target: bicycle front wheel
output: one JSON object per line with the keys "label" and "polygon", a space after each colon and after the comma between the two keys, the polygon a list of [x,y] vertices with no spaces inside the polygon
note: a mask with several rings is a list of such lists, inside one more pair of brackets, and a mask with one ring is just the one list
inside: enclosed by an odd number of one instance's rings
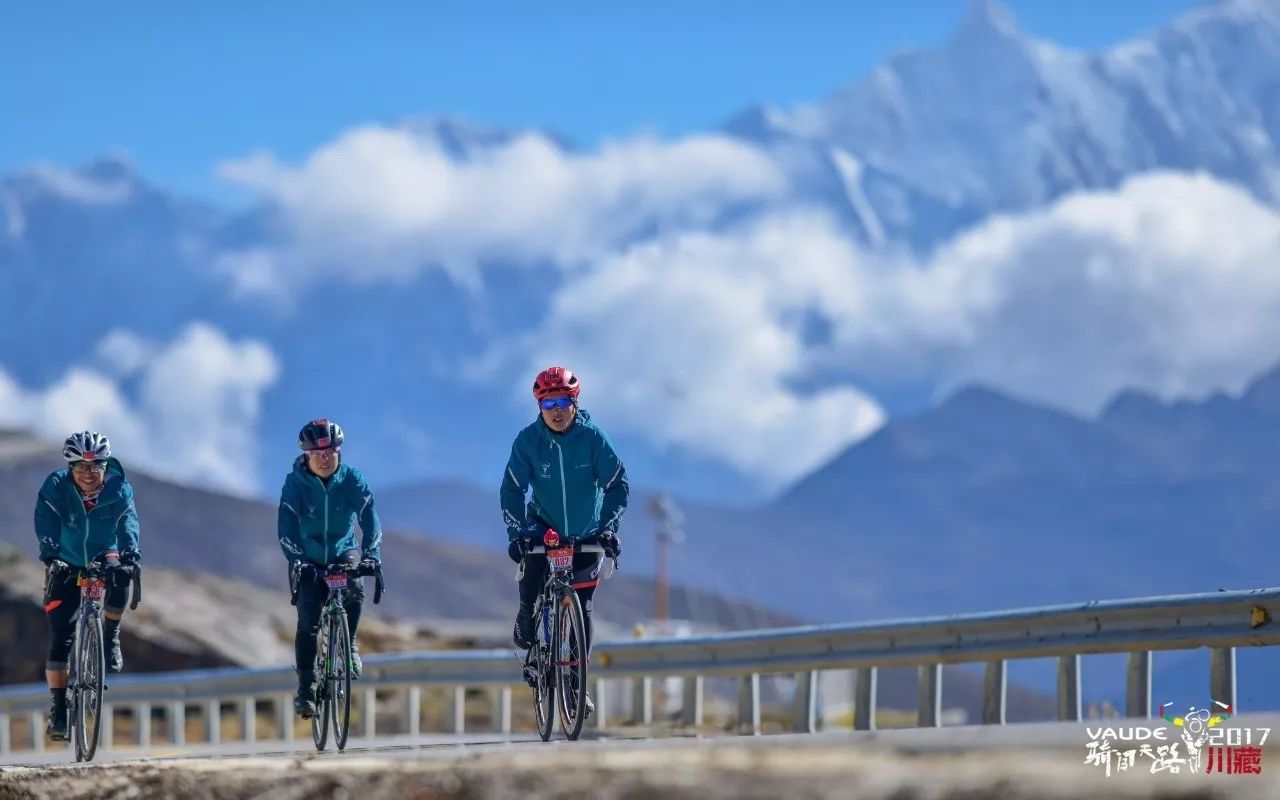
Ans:
{"label": "bicycle front wheel", "polygon": [[341,751],[345,749],[349,733],[351,700],[351,656],[350,633],[346,613],[337,613],[331,617],[329,638],[331,659],[333,666],[332,676],[329,685],[328,705],[330,709],[329,713],[332,720],[335,746]]}
{"label": "bicycle front wheel", "polygon": [[317,685],[315,695],[316,711],[311,720],[311,726],[314,743],[318,751],[323,751],[327,744],[329,729],[329,716],[331,708],[329,700],[330,670],[331,661],[327,614],[322,620],[317,637],[314,673]]}
{"label": "bicycle front wheel", "polygon": [[579,599],[575,591],[569,590],[556,603],[555,626],[556,638],[555,657],[555,669],[561,725],[568,739],[575,740],[579,737],[585,717],[587,682],[587,665],[584,624]]}
{"label": "bicycle front wheel", "polygon": [[74,678],[75,694],[73,718],[74,738],[77,760],[90,761],[95,756],[100,734],[103,682],[105,670],[105,657],[103,646],[101,617],[95,613],[82,615],[78,626],[76,648],[76,674]]}
{"label": "bicycle front wheel", "polygon": [[540,601],[535,608],[536,633],[529,660],[533,663],[536,677],[534,690],[535,714],[539,735],[544,742],[549,740],[555,724],[555,698],[554,668],[552,656],[554,649],[554,627],[549,625],[549,616],[546,612],[544,603]]}

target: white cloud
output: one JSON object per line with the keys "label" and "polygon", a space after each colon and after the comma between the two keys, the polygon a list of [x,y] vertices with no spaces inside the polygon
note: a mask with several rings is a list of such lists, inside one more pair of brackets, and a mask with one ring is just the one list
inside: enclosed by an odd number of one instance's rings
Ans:
{"label": "white cloud", "polygon": [[150,343],[124,331],[113,331],[103,340],[98,356],[117,374],[133,375],[137,381],[137,393],[128,393],[111,377],[89,367],[73,367],[52,385],[40,390],[24,389],[0,370],[0,415],[6,423],[28,427],[57,440],[76,430],[91,429],[107,434],[120,461],[191,482],[249,494],[256,489],[257,426],[261,395],[276,379],[279,365],[267,346],[256,341],[234,342],[212,326],[193,322],[168,344]]}
{"label": "white cloud", "polygon": [[[1121,389],[1138,386],[1166,397],[1237,389],[1280,356],[1280,215],[1236,188],[1203,176],[1153,175],[1133,179],[1114,191],[1076,195],[1035,214],[990,220],[918,262],[897,254],[863,252],[823,214],[799,212],[763,217],[721,234],[682,233],[634,247],[567,279],[542,326],[523,340],[522,374],[551,362],[566,362],[584,376],[588,404],[616,424],[724,461],[777,485],[800,475],[879,426],[881,410],[865,393],[823,372],[837,368],[866,376],[868,387],[924,378],[944,389],[979,380],[1027,398],[1090,414]],[[831,341],[806,341],[801,321],[813,313],[830,322]]]}
{"label": "white cloud", "polygon": [[635,139],[606,145],[593,154],[568,153],[540,134],[529,133],[482,150],[464,160],[456,160],[431,137],[405,129],[366,127],[353,130],[315,152],[299,167],[288,167],[265,153],[222,165],[220,175],[258,191],[282,212],[287,236],[272,260],[255,253],[250,259],[226,262],[244,291],[265,287],[264,270],[295,280],[334,274],[351,281],[396,280],[429,266],[440,265],[461,281],[473,282],[476,265],[489,261],[573,264],[605,256],[625,240],[647,230],[704,226],[732,205],[776,197],[786,190],[785,176],[765,154],[746,144],[715,136],[696,136],[669,143],[648,139]]}
{"label": "white cloud", "polygon": [[67,199],[90,205],[118,205],[126,202],[133,196],[133,187],[125,178],[95,178],[48,163],[38,163],[24,168],[23,172],[35,178],[49,190]]}
{"label": "white cloud", "polygon": [[979,379],[1027,397],[1086,414],[1096,412],[1116,391],[1135,386],[1168,397],[1237,390],[1280,355],[1280,214],[1235,187],[1202,175],[1153,174],[1134,178],[1114,191],[1077,194],[1037,213],[991,220],[944,246],[925,265],[904,265],[892,271],[887,307],[899,321],[893,340],[870,336],[858,319],[845,319],[841,333],[850,354],[879,361],[896,353],[910,356],[945,387]]}

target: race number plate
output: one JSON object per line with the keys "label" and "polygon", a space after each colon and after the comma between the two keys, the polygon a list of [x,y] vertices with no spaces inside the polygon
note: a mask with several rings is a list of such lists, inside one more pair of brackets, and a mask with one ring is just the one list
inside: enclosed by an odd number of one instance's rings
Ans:
{"label": "race number plate", "polygon": [[341,574],[324,576],[324,581],[330,589],[336,589],[346,587],[348,583],[348,576],[344,573]]}
{"label": "race number plate", "polygon": [[103,599],[105,591],[105,580],[101,579],[92,579],[81,577],[77,581],[82,591],[82,596],[92,600],[98,601]]}
{"label": "race number plate", "polygon": [[548,550],[546,554],[552,569],[557,570],[563,570],[571,568],[573,560],[574,552],[573,547]]}

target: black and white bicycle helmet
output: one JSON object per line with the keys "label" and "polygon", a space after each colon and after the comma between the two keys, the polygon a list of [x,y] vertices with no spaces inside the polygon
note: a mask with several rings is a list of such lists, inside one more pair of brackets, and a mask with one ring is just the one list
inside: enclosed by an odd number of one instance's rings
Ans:
{"label": "black and white bicycle helmet", "polygon": [[66,461],[70,462],[89,461],[104,461],[110,458],[111,454],[110,441],[104,436],[94,431],[84,431],[70,435],[64,442],[63,455]]}
{"label": "black and white bicycle helmet", "polygon": [[304,425],[299,434],[299,446],[303,451],[341,447],[344,439],[343,431],[337,423],[327,419],[316,419]]}

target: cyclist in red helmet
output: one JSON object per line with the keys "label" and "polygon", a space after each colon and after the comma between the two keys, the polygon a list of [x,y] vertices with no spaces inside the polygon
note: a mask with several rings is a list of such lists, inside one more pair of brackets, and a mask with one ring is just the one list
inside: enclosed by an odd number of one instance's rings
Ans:
{"label": "cyclist in red helmet", "polygon": [[[622,551],[617,531],[627,503],[629,487],[625,469],[609,438],[577,404],[581,388],[578,377],[566,367],[552,366],[537,374],[532,392],[539,405],[539,416],[516,436],[499,493],[509,540],[509,556],[517,563],[523,560],[532,543],[539,542],[548,527],[557,531],[563,541],[597,541],[612,558]],[[519,586],[520,603],[512,639],[518,648],[527,650],[534,637],[533,606],[545,580],[547,561],[540,557],[526,561]],[[591,603],[603,558],[589,553],[575,557],[575,583],[584,613],[584,630],[589,654],[591,641]],[[595,708],[588,696],[588,715]],[[532,495],[526,504],[526,493],[532,487]]]}

